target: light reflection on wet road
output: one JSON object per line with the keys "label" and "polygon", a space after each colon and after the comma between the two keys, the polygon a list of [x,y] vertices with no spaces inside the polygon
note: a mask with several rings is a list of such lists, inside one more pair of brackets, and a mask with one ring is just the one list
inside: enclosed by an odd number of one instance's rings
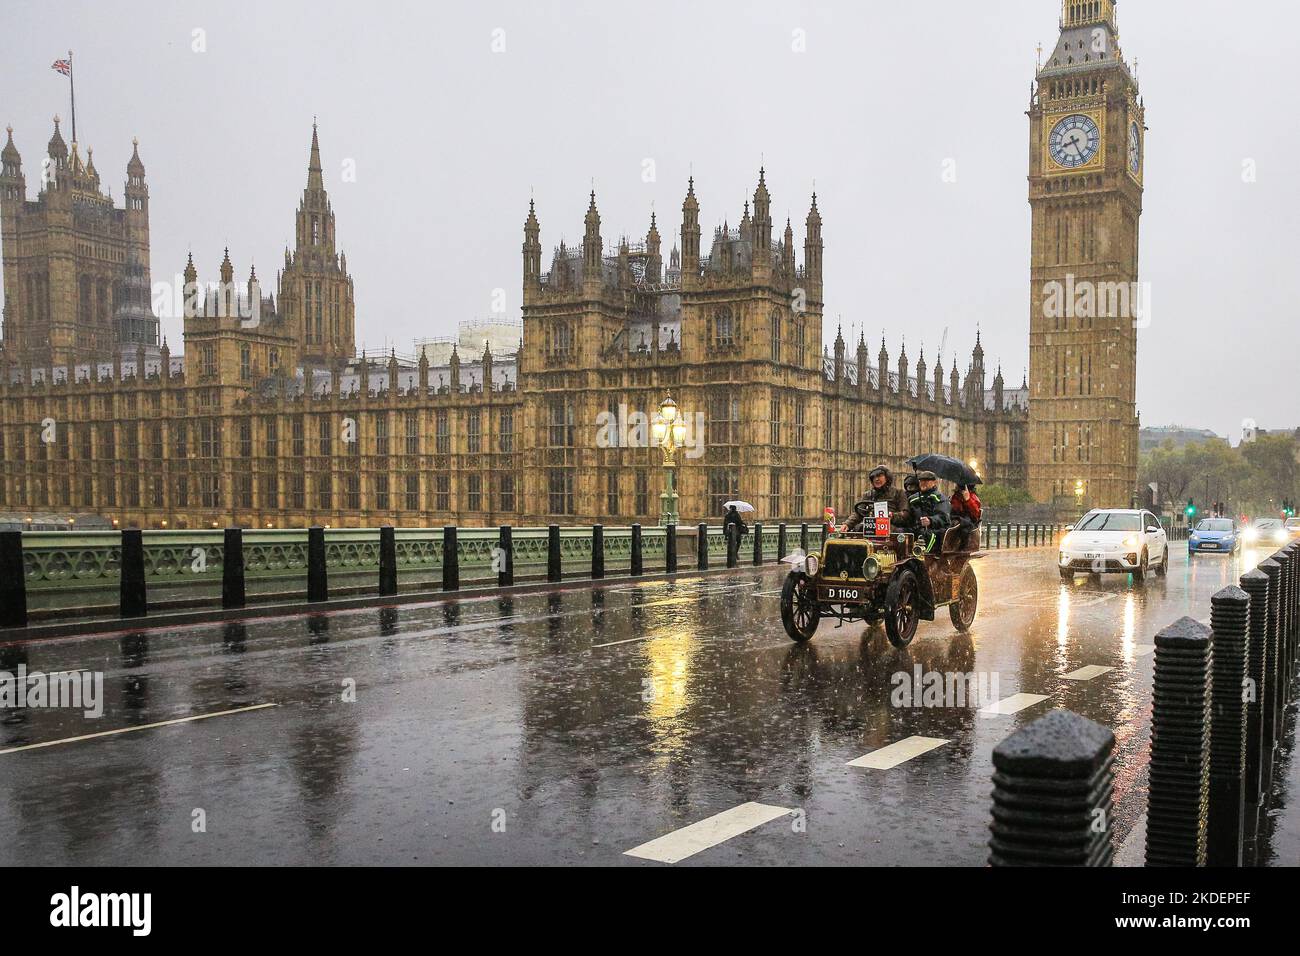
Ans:
{"label": "light reflection on wet road", "polygon": [[[0,863],[185,864],[300,863],[639,863],[625,851],[706,820],[668,849],[689,864],[748,863],[984,864],[993,748],[1008,732],[1055,707],[1068,707],[1115,729],[1119,742],[1116,833],[1127,837],[1144,805],[1154,633],[1183,614],[1208,621],[1210,596],[1264,555],[1198,557],[1193,563],[1175,546],[1168,578],[1136,586],[1118,576],[1061,583],[1047,550],[996,552],[976,563],[982,602],[971,634],[959,635],[942,610],[905,652],[892,649],[880,628],[823,624],[810,645],[793,646],[778,622],[779,567],[636,585],[609,580],[604,587],[201,627],[178,633],[154,631],[0,648],[0,670],[96,669],[105,672],[105,717],[94,721],[66,711],[8,711],[0,728],[0,750],[271,703],[279,706],[0,755]],[[982,674],[996,680],[998,698],[1044,694],[1046,699],[1002,716],[981,715],[972,707],[891,707],[892,674],[920,670]],[[945,742],[899,745],[909,755],[887,770],[846,764],[911,736]],[[1296,810],[1283,806],[1273,851],[1296,852]],[[1283,803],[1299,797],[1295,766],[1286,765]],[[192,832],[197,809],[206,817],[206,832]]]}

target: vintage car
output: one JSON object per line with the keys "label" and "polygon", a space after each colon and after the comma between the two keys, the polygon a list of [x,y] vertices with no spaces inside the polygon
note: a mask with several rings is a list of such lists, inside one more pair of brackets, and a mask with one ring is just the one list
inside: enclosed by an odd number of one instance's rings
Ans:
{"label": "vintage car", "polygon": [[920,575],[928,575],[936,609],[947,606],[953,625],[960,631],[968,631],[975,617],[978,603],[978,582],[969,561],[982,555],[977,552],[978,535],[952,527],[928,554],[923,551],[913,533],[893,530],[870,517],[871,504],[863,500],[854,507],[864,521],[865,532],[830,531],[820,552],[794,553],[788,560],[792,565],[782,588],[781,615],[786,632],[796,643],[810,640],[823,617],[834,617],[841,627],[847,621],[861,620],[872,626],[883,621],[888,638],[895,647],[903,648],[913,640],[919,621],[916,605]]}

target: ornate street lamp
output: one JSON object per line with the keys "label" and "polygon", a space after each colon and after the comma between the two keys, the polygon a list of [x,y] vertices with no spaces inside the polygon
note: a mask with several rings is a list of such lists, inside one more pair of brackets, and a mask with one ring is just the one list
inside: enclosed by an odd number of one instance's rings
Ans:
{"label": "ornate street lamp", "polygon": [[660,405],[657,418],[652,427],[654,437],[662,452],[662,463],[665,470],[666,486],[661,496],[661,526],[678,524],[678,495],[675,489],[676,452],[684,442],[684,424],[680,418],[678,406],[669,395]]}

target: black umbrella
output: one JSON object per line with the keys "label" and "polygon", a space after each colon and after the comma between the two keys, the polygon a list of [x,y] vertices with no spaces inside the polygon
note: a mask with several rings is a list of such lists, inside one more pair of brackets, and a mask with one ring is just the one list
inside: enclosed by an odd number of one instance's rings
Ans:
{"label": "black umbrella", "polygon": [[981,484],[982,480],[968,464],[958,459],[949,456],[936,454],[926,454],[913,457],[906,462],[916,471],[930,471],[940,478],[959,484],[972,485]]}

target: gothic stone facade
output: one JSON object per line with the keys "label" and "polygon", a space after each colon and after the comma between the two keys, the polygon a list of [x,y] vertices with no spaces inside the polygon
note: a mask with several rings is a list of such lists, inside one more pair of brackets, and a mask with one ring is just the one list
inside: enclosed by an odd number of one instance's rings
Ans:
{"label": "gothic stone facade", "polygon": [[37,200],[26,200],[26,176],[9,127],[5,147],[0,153],[0,234],[5,302],[0,368],[10,364],[49,367],[109,359],[114,352],[141,344],[157,347],[159,324],[150,307],[149,194],[138,149],[134,149],[126,168],[125,204],[119,209],[101,189],[91,150],[83,162],[77,142],[69,149],[62,137],[58,117],[42,164]]}
{"label": "gothic stone facade", "polygon": [[[977,341],[964,381],[955,367],[910,365],[904,349],[893,364],[883,344],[873,363],[861,336],[852,355],[839,335],[832,351],[822,349],[822,222],[814,196],[806,221],[802,264],[796,264],[792,226],[775,242],[764,174],[737,227],[719,226],[702,256],[699,205],[691,182],[684,204],[679,246],[664,267],[655,217],[644,241],[606,253],[593,194],[580,250],[556,249],[548,273],[541,270],[540,222],[531,207],[524,229],[522,345],[517,353],[451,354],[446,366],[415,358],[354,356],[352,281],[334,244],[334,221],[320,176],[319,149],[314,131],[307,185],[299,210],[295,242],[273,295],[262,296],[254,274],[237,287],[228,252],[217,283],[186,310],[184,357],[140,346],[105,360],[7,364],[0,379],[0,511],[98,512],[126,527],[273,526],[471,525],[656,521],[664,479],[660,451],[642,441],[635,412],[653,414],[669,392],[695,427],[679,470],[682,521],[718,520],[721,502],[735,495],[753,500],[763,521],[817,519],[827,503],[843,512],[864,489],[866,469],[880,461],[899,468],[910,454],[931,450],[977,460],[988,481],[1024,483],[1025,389],[1005,389],[1000,372],[986,389],[983,352]],[[185,278],[197,287],[198,272],[190,261]]]}
{"label": "gothic stone facade", "polygon": [[1138,276],[1138,222],[1142,211],[1144,112],[1136,81],[1120,52],[1113,0],[1064,0],[1059,41],[1046,64],[1039,69],[1028,113],[1030,122],[1029,196],[1032,213],[1030,364],[1029,488],[1036,500],[1096,507],[1129,507],[1136,488],[1139,422],[1136,406],[1137,329],[1143,324]]}

